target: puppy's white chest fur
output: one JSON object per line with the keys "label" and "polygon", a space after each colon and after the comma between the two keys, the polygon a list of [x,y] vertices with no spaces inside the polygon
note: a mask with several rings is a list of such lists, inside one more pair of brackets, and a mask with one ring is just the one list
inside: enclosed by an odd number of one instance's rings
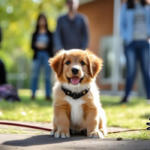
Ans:
{"label": "puppy's white chest fur", "polygon": [[78,125],[82,122],[83,118],[83,114],[84,116],[83,111],[82,105],[85,103],[83,99],[82,98],[76,99],[77,100],[70,98],[72,97],[67,96],[63,99],[66,100],[71,106],[71,121],[73,125]]}

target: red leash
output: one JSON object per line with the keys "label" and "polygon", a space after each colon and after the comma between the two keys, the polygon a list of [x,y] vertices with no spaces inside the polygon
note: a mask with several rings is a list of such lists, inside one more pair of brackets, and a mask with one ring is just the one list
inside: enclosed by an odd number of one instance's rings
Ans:
{"label": "red leash", "polygon": [[0,122],[0,125],[4,125],[15,126],[22,127],[35,129],[40,130],[49,131],[49,133],[52,129],[41,127],[30,125],[21,124],[17,123],[4,122]]}
{"label": "red leash", "polygon": [[[50,132],[52,129],[48,128],[41,127],[30,125],[21,124],[17,123],[4,122],[0,122],[0,125],[4,125],[15,126],[29,128],[40,130],[42,130]],[[112,134],[124,132],[138,131],[148,131],[145,129],[133,129],[129,130],[117,131],[112,132],[108,132],[108,134]]]}

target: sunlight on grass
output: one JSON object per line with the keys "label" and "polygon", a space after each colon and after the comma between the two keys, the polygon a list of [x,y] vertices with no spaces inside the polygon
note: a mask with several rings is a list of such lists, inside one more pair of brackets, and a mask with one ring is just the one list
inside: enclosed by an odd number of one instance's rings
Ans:
{"label": "sunlight on grass", "polygon": [[[18,89],[18,94],[22,97],[29,97],[33,94],[32,93],[30,89],[20,89],[19,91]],[[43,96],[44,98],[44,94],[43,90],[37,90],[36,93],[37,98],[38,97],[42,97]]]}
{"label": "sunlight on grass", "polygon": [[117,105],[117,101],[118,103],[120,99],[119,97],[113,97],[113,100],[112,97],[104,96],[106,97],[101,97],[101,99],[104,109],[105,109],[108,121],[108,126],[119,127],[129,128],[132,129],[142,129],[140,128],[146,129],[147,127],[146,123],[149,121],[150,115],[150,106],[146,104],[146,100],[139,98],[132,98],[131,102],[128,104],[121,105]]}
{"label": "sunlight on grass", "polygon": [[0,104],[0,113],[1,111],[0,119],[3,120],[9,120],[22,121],[39,122],[51,122],[53,114],[52,106],[52,102],[46,101],[43,99],[39,97],[37,100],[33,101],[28,98],[30,97],[22,97],[22,102],[9,103],[5,101],[1,101]]}
{"label": "sunlight on grass", "polygon": [[112,138],[116,138],[123,137],[123,139],[134,139],[132,140],[136,139],[149,140],[150,140],[150,131],[141,131],[143,132],[139,131],[141,132],[124,132],[116,134],[111,134],[106,137]]}
{"label": "sunlight on grass", "polygon": [[[120,97],[105,96],[101,96],[101,101],[104,109],[105,109],[107,117],[108,123],[107,122],[108,127],[119,127],[133,129],[146,129],[147,127],[146,123],[149,122],[150,114],[150,106],[146,104],[146,100],[139,98],[132,98],[131,102],[129,104],[125,105],[118,105],[116,104],[120,101]],[[21,97],[22,101],[20,102],[11,103],[6,101],[0,101],[0,120],[11,120],[18,121],[39,122],[50,122],[52,121],[53,113],[52,102],[47,101],[43,98],[44,96],[43,94],[39,92],[37,100],[34,100],[34,101],[29,98],[31,93],[27,90],[25,91],[21,91],[20,89],[19,94]],[[146,139],[144,140],[150,139],[150,132],[146,131],[144,132],[133,132],[116,134],[112,134],[108,136],[114,138],[119,137],[135,139]],[[0,130],[0,133],[5,132],[11,133],[16,132],[20,133],[20,131],[14,131],[10,130],[4,131]]]}
{"label": "sunlight on grass", "polygon": [[27,134],[27,132],[21,130],[10,128],[6,129],[0,129],[0,133],[4,133],[2,134],[7,133],[8,133],[11,134],[9,133],[14,134]]}
{"label": "sunlight on grass", "polygon": [[[107,117],[108,121],[108,126],[113,127],[121,127],[133,129],[143,128],[146,129],[146,121],[147,123],[150,116],[150,106],[145,103],[144,99],[137,98],[133,98],[131,102],[129,104],[125,105],[117,105],[120,99],[119,97],[103,96],[101,96],[101,101],[106,112]],[[22,101],[21,102],[9,103],[5,101],[0,101],[0,119],[3,120],[10,120],[27,121],[36,122],[34,121],[41,122],[50,122],[52,121],[53,111],[52,106],[52,102],[46,101],[41,97],[43,96],[38,96],[38,99],[34,101],[30,100],[29,96],[29,92],[24,92],[22,97]]]}

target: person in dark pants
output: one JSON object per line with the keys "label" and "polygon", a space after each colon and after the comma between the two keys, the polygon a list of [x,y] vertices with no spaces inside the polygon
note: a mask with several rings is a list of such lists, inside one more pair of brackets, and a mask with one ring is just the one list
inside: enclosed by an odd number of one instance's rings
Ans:
{"label": "person in dark pants", "polygon": [[[0,61],[0,85],[5,84],[6,84],[6,72],[4,64],[1,59]],[[0,46],[1,48],[2,35],[2,31],[0,27]]]}
{"label": "person in dark pants", "polygon": [[6,84],[6,72],[4,64],[0,59],[0,85],[5,84]]}
{"label": "person in dark pants", "polygon": [[120,27],[121,31],[121,35],[125,43],[125,54],[127,62],[127,72],[126,81],[125,94],[123,98],[120,103],[120,104],[128,102],[128,97],[132,88],[136,74],[137,65],[137,61],[139,61],[141,68],[143,76],[145,87],[145,88],[147,95],[147,102],[150,103],[150,74],[149,72],[150,62],[149,47],[148,40],[150,37],[150,9],[146,2],[146,0],[127,0],[127,2],[126,3],[122,5],[121,12],[121,22]]}
{"label": "person in dark pants", "polygon": [[0,45],[1,47],[2,35],[2,31],[0,26]]}
{"label": "person in dark pants", "polygon": [[77,10],[79,4],[79,0],[66,0],[66,3],[69,11],[68,12],[68,13],[60,17],[59,18],[57,22],[57,26],[56,31],[54,35],[54,45],[55,51],[57,51],[61,49],[69,50],[70,49],[80,49],[84,50],[87,48],[89,39],[88,29],[87,20],[85,16],[81,14],[78,13]]}
{"label": "person in dark pants", "polygon": [[32,92],[32,99],[35,99],[35,93],[37,89],[38,80],[40,72],[41,67],[43,67],[45,72],[44,71],[45,80],[46,98],[46,100],[51,100],[51,80],[50,82],[51,69],[48,62],[49,57],[52,57],[53,55],[53,47],[52,34],[48,29],[47,19],[46,19],[45,15],[41,14],[40,14],[37,21],[36,31],[34,33],[32,37],[32,48],[34,51],[33,63],[32,78],[31,88]]}

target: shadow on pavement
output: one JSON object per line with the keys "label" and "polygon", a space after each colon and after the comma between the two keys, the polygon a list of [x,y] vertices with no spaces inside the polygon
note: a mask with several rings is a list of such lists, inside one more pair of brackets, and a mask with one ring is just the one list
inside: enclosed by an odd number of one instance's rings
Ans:
{"label": "shadow on pavement", "polygon": [[85,136],[74,136],[76,135],[69,137],[71,138],[67,138],[63,139],[61,138],[55,139],[57,138],[52,137],[49,135],[37,135],[39,136],[35,135],[37,136],[33,136],[29,138],[20,140],[8,141],[4,142],[3,145],[16,146],[30,146],[39,145],[52,144],[61,143],[75,141],[87,139],[89,139]]}
{"label": "shadow on pavement", "polygon": [[[54,149],[61,150],[82,150],[80,149],[85,150],[110,150],[150,150],[149,141],[133,140],[126,140],[118,141],[114,139],[107,139],[107,138],[102,140],[100,139],[92,139],[88,138],[85,136],[71,136],[71,138],[64,139],[58,138],[60,139],[55,139],[55,138],[48,135],[35,135],[31,137],[28,136],[30,135],[22,135],[24,136],[18,135],[4,135],[3,137],[5,138],[0,146],[0,150],[16,150],[16,149],[20,150],[24,150],[28,147],[30,150],[32,147],[32,150],[41,150],[39,149],[46,150]],[[21,139],[22,140],[17,140],[17,139]]]}

